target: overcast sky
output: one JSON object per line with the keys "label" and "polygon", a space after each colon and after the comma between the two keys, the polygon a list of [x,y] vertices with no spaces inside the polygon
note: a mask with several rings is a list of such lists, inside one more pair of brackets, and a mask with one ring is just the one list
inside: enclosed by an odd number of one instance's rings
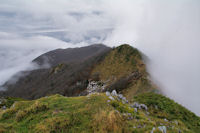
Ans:
{"label": "overcast sky", "polygon": [[22,70],[33,69],[37,67],[30,64],[30,61],[41,54],[47,51],[58,48],[77,47],[88,45],[95,43],[104,43],[110,46],[116,46],[123,43],[128,43],[137,48],[147,55],[150,60],[147,65],[153,80],[161,87],[165,94],[187,107],[194,112],[200,115],[200,100],[199,96],[200,92],[200,59],[200,1],[198,0],[34,0],[30,1],[26,0],[0,0],[0,86],[4,83],[14,74]]}

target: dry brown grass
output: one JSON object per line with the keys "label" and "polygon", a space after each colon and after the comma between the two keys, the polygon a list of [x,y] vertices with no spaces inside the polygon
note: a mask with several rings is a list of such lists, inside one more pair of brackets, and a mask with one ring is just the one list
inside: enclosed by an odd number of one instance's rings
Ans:
{"label": "dry brown grass", "polygon": [[38,101],[36,101],[33,105],[28,108],[23,110],[24,111],[19,110],[16,115],[16,121],[20,122],[18,121],[20,121],[26,116],[32,113],[33,114],[37,113],[41,111],[44,111],[48,109],[48,106],[45,104],[43,104]]}
{"label": "dry brown grass", "polygon": [[126,124],[123,121],[123,120],[119,113],[115,111],[107,112],[102,110],[98,113],[94,115],[93,125],[92,126],[95,133],[104,133],[111,132],[120,133],[124,130],[123,128],[123,124]]}

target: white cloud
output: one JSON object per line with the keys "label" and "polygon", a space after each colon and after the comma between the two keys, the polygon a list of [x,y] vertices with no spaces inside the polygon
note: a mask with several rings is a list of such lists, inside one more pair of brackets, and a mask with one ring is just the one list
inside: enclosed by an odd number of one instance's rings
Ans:
{"label": "white cloud", "polygon": [[[28,63],[35,57],[46,51],[60,47],[68,47],[84,45],[103,42],[111,46],[115,46],[124,43],[129,43],[143,51],[152,61],[148,64],[148,69],[155,81],[157,81],[167,95],[186,106],[193,111],[199,114],[200,110],[199,102],[200,104],[199,89],[200,62],[198,61],[200,56],[199,50],[200,34],[200,1],[198,0],[136,0],[56,0],[36,0],[32,1],[20,0],[0,0],[0,51],[4,56],[0,55],[0,61],[4,64],[0,68],[0,77],[14,73],[20,70],[24,70],[28,67]],[[16,69],[11,69],[15,67],[8,67],[8,69],[1,69],[15,64],[17,64]],[[10,76],[1,79],[4,83]]]}
{"label": "white cloud", "polygon": [[[75,47],[75,45],[58,40],[57,39],[45,36],[25,37],[13,34],[5,33],[0,33],[0,63],[1,61],[0,70],[0,85],[2,85],[15,74],[20,71],[27,70],[37,69],[37,66],[33,66],[31,62],[33,59],[46,52],[57,48]],[[78,44],[76,45],[82,46],[87,45],[83,43],[82,44]]]}

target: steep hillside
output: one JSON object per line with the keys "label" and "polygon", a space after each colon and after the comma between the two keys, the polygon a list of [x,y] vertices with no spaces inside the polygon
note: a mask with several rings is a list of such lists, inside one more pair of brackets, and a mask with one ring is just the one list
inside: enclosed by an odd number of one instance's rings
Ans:
{"label": "steep hillside", "polygon": [[44,54],[34,60],[34,62],[37,62],[41,65],[47,61],[47,59],[52,66],[51,68],[41,69],[28,72],[23,72],[24,76],[19,79],[15,84],[5,84],[4,87],[8,89],[0,95],[6,96],[19,97],[27,99],[36,99],[47,95],[56,94],[60,94],[66,96],[74,96],[85,95],[89,93],[88,88],[91,81],[97,81],[104,86],[105,90],[98,90],[98,92],[102,92],[108,90],[116,90],[123,93],[130,101],[133,95],[144,92],[150,92],[155,91],[155,87],[152,84],[148,77],[141,53],[136,49],[126,44],[125,44],[115,48],[111,49],[103,45],[93,45],[86,47],[72,49],[58,50],[52,51]]}
{"label": "steep hillside", "polygon": [[152,82],[148,79],[148,73],[146,72],[146,68],[144,63],[142,59],[142,54],[136,49],[126,44],[113,49],[105,58],[100,64],[95,67],[92,71],[93,75],[98,75],[100,79],[108,84],[107,88],[110,90],[114,89],[118,91],[122,91],[123,94],[129,99],[131,99],[133,95],[140,93],[154,91],[156,91],[154,86]]}
{"label": "steep hillside", "polygon": [[[153,132],[157,132],[166,131],[169,133],[196,133],[200,132],[200,118],[195,115],[180,105],[175,103],[171,100],[163,96],[151,93],[143,94],[135,97],[134,103],[123,103],[123,101],[119,99],[119,95],[114,93],[110,94],[107,91],[106,95],[103,93],[98,93],[86,96],[76,97],[64,97],[60,95],[56,95],[42,98],[37,100],[29,101],[19,101],[15,103],[9,108],[4,110],[0,110],[0,132],[6,132],[29,133],[33,132],[44,133],[61,132],[80,133],[90,133],[94,132],[105,133],[109,132],[122,133],[120,132],[128,133],[132,132],[136,133],[147,132],[145,133]],[[140,104],[144,102],[146,105]],[[177,117],[174,117],[176,112]],[[152,99],[150,97],[156,97]],[[138,101],[141,103],[136,103]],[[144,107],[147,105],[148,107]]]}
{"label": "steep hillside", "polygon": [[[93,45],[87,47],[72,49],[61,50],[61,53],[53,51],[43,55],[34,61],[43,60],[43,57],[47,58],[51,58],[51,56],[56,57],[58,56],[58,60],[56,58],[50,62],[52,66],[53,65],[59,62],[61,64],[44,69],[40,69],[21,73],[26,76],[22,76],[15,84],[9,84],[9,82],[3,86],[8,89],[0,94],[3,96],[19,97],[27,99],[34,99],[53,94],[60,94],[68,96],[77,96],[87,88],[88,81],[91,72],[95,64],[96,64],[102,60],[110,50],[111,48],[107,47],[103,45]],[[84,55],[82,54],[78,55],[80,51],[88,53]],[[63,59],[67,58],[63,63],[62,61],[64,60],[60,60],[60,55]],[[63,56],[63,51],[68,51],[64,54]],[[50,54],[50,56],[46,55]]]}

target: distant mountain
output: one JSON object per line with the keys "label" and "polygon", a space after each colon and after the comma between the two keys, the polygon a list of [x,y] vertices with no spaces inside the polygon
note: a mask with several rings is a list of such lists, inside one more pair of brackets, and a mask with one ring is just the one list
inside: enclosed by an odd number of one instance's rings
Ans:
{"label": "distant mountain", "polygon": [[36,132],[40,133],[63,132],[74,132],[78,133],[83,132],[91,133],[95,132],[104,133],[139,133],[148,132],[155,133],[159,132],[164,133],[200,133],[200,118],[184,107],[170,99],[160,94],[160,90],[153,84],[147,71],[143,59],[144,55],[138,50],[126,44],[120,46],[115,48],[111,48],[100,44],[80,48],[68,49],[59,49],[48,52],[40,56],[32,61],[42,66],[48,64],[50,67],[22,73],[25,74],[14,84],[5,83],[4,87],[8,87],[6,91],[1,92],[0,105],[0,132]]}
{"label": "distant mountain", "polygon": [[84,47],[79,48],[75,48],[59,49],[54,50],[46,53],[40,56],[33,60],[33,62],[35,62],[40,65],[43,65],[48,64],[52,67],[62,63],[68,64],[66,63],[78,63],[88,59],[88,58],[92,57],[97,56],[97,55],[107,51],[111,49],[110,48],[102,44],[95,44],[97,45],[92,45]]}

